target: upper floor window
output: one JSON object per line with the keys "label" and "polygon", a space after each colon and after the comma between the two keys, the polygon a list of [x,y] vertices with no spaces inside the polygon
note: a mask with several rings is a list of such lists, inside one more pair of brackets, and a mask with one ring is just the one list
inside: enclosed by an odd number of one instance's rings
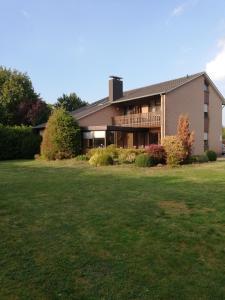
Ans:
{"label": "upper floor window", "polygon": [[209,86],[207,82],[205,80],[204,83],[204,90],[205,92],[209,92]]}

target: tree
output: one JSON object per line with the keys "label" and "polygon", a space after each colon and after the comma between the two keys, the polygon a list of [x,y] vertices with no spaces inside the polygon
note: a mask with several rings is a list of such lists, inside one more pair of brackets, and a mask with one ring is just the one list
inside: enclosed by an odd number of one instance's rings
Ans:
{"label": "tree", "polygon": [[87,105],[88,103],[80,99],[76,94],[77,93],[70,93],[69,95],[63,94],[62,97],[59,97],[56,102],[55,107],[59,108],[60,107],[64,108],[65,110],[70,112],[75,110],[79,108]]}
{"label": "tree", "polygon": [[43,139],[41,146],[41,154],[45,159],[50,160],[69,158],[73,157],[78,154],[79,155],[81,142],[80,129],[77,122],[73,118],[71,115],[62,108],[59,108],[54,110],[47,123],[46,128],[44,132]]}
{"label": "tree", "polygon": [[189,119],[187,115],[180,115],[178,122],[177,133],[178,138],[181,140],[185,151],[184,157],[184,161],[188,160],[190,158],[194,141],[194,131],[190,132],[190,128]]}
{"label": "tree", "polygon": [[48,105],[42,100],[41,101],[40,95],[35,92],[32,83],[30,79],[26,73],[22,73],[16,70],[7,69],[3,67],[0,67],[0,123],[7,125],[35,125],[42,122],[46,122],[50,114],[50,109]]}
{"label": "tree", "polygon": [[18,107],[15,118],[17,124],[22,124],[35,126],[36,125],[47,122],[48,119],[51,113],[51,106],[47,104],[43,101],[40,99],[36,99],[38,100],[28,101],[22,101],[18,106]]}

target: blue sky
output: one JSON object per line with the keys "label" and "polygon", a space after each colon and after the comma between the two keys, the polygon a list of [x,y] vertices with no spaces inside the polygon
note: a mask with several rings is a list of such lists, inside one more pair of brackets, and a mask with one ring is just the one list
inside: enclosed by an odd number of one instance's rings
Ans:
{"label": "blue sky", "polygon": [[107,95],[108,91],[108,75],[118,75],[124,77],[124,89],[130,89],[204,70],[207,70],[221,91],[225,94],[225,0],[189,0],[185,1],[165,0],[94,0],[19,0],[0,0],[0,64],[8,67],[15,68],[28,73],[31,78],[35,88],[47,102],[52,103],[63,93],[75,92],[83,99],[91,102]]}

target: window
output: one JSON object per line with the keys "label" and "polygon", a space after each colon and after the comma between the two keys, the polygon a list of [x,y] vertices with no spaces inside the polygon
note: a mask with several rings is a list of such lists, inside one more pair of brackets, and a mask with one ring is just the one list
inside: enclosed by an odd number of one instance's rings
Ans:
{"label": "window", "polygon": [[204,140],[208,140],[208,132],[204,132]]}
{"label": "window", "polygon": [[208,144],[208,140],[204,140],[204,151],[207,151],[209,149]]}
{"label": "window", "polygon": [[209,92],[209,86],[207,82],[205,80],[204,83],[204,90],[205,92]]}
{"label": "window", "polygon": [[204,151],[208,150],[208,132],[204,132]]}
{"label": "window", "polygon": [[107,140],[107,145],[115,144],[115,132],[113,131],[107,131],[107,135],[106,142]]}
{"label": "window", "polygon": [[208,104],[204,104],[204,113],[208,113]]}
{"label": "window", "polygon": [[101,147],[101,148],[105,146],[105,139],[103,138],[95,138],[94,141],[94,147],[97,148]]}

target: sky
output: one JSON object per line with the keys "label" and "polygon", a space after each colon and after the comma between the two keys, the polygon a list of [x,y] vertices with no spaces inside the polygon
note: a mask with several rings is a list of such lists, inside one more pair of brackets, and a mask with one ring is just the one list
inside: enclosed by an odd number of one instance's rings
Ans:
{"label": "sky", "polygon": [[[206,70],[221,92],[225,95],[225,0],[188,0],[184,1],[170,0],[56,0],[0,0],[0,65],[17,69],[28,74],[32,81],[35,89],[47,103],[53,103],[64,93],[75,92],[84,100],[90,103],[108,95],[108,76],[115,75],[123,77],[124,85],[124,90],[132,89]],[[225,125],[225,108],[222,118]]]}

